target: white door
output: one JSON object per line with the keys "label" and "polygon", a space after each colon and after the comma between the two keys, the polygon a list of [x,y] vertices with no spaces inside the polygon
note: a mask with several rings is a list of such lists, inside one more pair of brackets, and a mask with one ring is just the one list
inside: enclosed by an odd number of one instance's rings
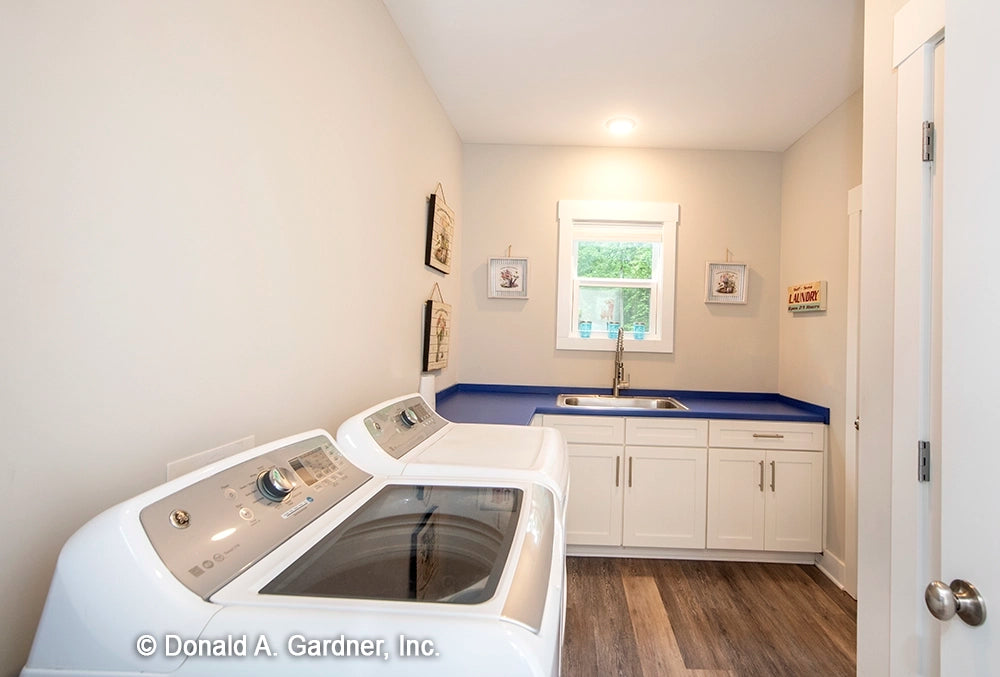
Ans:
{"label": "white door", "polygon": [[947,3],[948,52],[944,65],[944,108],[947,126],[944,185],[942,261],[941,450],[941,519],[940,576],[942,580],[963,579],[977,586],[985,598],[989,616],[982,626],[970,627],[957,618],[941,624],[941,675],[1000,675],[1000,449],[997,442],[997,380],[1000,375],[1000,322],[995,304],[994,281],[1000,249],[1000,217],[996,208],[1000,189],[1000,136],[997,123],[1000,106],[996,28],[1000,23],[1000,4],[993,0],[966,0]]}
{"label": "white door", "polygon": [[765,469],[768,483],[764,490],[765,501],[764,550],[795,552],[822,552],[824,457],[823,452],[774,450],[765,452]]}
{"label": "white door", "polygon": [[[948,4],[948,54],[940,34],[944,19],[943,2],[914,0],[897,15],[897,43],[905,29],[933,14],[940,17],[942,26],[924,25],[926,44],[897,50],[898,64],[896,264],[894,320],[892,531],[892,573],[890,657],[891,675],[1000,675],[1000,606],[976,628],[956,617],[942,621],[932,618],[923,601],[924,587],[933,579],[966,581],[977,587],[989,604],[1000,605],[1000,540],[996,534],[1000,518],[1000,454],[995,448],[995,381],[1000,372],[1000,321],[993,305],[992,276],[1000,240],[995,197],[1000,191],[1000,137],[995,130],[1000,103],[1000,83],[992,75],[997,60],[992,31],[1000,20],[997,3],[978,0]],[[935,158],[922,166],[911,164],[920,142],[912,130],[922,117],[935,122]],[[916,441],[929,440],[932,450],[929,482],[914,483]]]}
{"label": "white door", "polygon": [[568,444],[568,449],[571,483],[566,515],[567,545],[621,545],[622,527],[622,447],[613,445]]}
{"label": "white door", "polygon": [[707,548],[720,549],[763,550],[764,542],[764,531],[765,451],[752,449],[708,449]]}
{"label": "white door", "polygon": [[626,451],[623,546],[687,548],[700,549],[705,546],[707,453],[705,448],[626,446]]}

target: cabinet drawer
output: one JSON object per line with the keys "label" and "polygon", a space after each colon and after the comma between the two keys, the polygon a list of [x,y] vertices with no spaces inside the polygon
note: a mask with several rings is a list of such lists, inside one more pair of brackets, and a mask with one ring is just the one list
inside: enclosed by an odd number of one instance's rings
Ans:
{"label": "cabinet drawer", "polygon": [[825,447],[825,437],[826,425],[818,423],[783,422],[734,420],[714,420],[709,421],[709,446],[715,448],[741,448],[786,449],[813,451],[822,451]]}
{"label": "cabinet drawer", "polygon": [[662,446],[706,447],[708,443],[708,421],[698,419],[627,418],[625,422],[625,442],[630,445]]}
{"label": "cabinet drawer", "polygon": [[624,419],[620,417],[608,416],[580,416],[544,415],[544,425],[555,428],[561,431],[567,443],[608,444],[624,444],[625,430]]}

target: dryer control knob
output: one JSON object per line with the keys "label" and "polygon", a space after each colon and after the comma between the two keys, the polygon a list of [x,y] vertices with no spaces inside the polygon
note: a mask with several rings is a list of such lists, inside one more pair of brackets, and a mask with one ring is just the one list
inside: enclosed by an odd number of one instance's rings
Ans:
{"label": "dryer control knob", "polygon": [[419,417],[413,409],[408,407],[401,410],[400,416],[402,423],[408,428],[412,427],[418,423],[419,423]]}
{"label": "dryer control knob", "polygon": [[276,466],[262,472],[258,475],[256,484],[261,493],[267,498],[274,501],[279,502],[283,501],[291,492],[295,486],[282,469]]}

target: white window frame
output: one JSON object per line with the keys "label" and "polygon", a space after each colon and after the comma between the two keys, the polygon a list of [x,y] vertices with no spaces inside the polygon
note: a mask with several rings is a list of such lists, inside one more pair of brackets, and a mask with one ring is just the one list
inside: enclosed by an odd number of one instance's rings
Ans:
{"label": "white window frame", "polygon": [[559,231],[556,340],[556,348],[560,350],[582,350],[615,351],[617,340],[601,337],[581,338],[573,313],[580,284],[576,276],[574,242],[578,234],[596,230],[612,232],[616,228],[635,230],[642,229],[659,236],[654,239],[661,244],[659,274],[654,270],[653,280],[649,284],[628,280],[614,280],[615,285],[623,287],[638,286],[651,288],[650,325],[643,340],[636,340],[625,334],[626,349],[633,352],[673,353],[676,255],[676,232],[680,205],[672,203],[605,201],[561,200],[558,204]]}

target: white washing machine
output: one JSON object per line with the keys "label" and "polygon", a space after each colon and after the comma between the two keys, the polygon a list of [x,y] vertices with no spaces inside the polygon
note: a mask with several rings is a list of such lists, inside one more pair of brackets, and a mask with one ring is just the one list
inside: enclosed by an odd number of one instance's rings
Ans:
{"label": "white washing machine", "polygon": [[337,430],[337,441],[344,454],[357,464],[386,475],[418,477],[459,477],[476,476],[500,479],[517,479],[543,483],[556,494],[563,509],[568,495],[569,465],[566,444],[560,432],[552,428],[530,426],[452,423],[437,414],[419,394],[413,393],[378,404],[349,418]]}
{"label": "white washing machine", "polygon": [[23,677],[177,675],[234,676],[282,674],[309,675],[558,675],[564,593],[565,542],[555,495],[545,485],[519,480],[415,479],[372,475],[345,458],[327,432],[312,431],[237,454],[151,490],[106,511],[81,528],[63,548]]}

